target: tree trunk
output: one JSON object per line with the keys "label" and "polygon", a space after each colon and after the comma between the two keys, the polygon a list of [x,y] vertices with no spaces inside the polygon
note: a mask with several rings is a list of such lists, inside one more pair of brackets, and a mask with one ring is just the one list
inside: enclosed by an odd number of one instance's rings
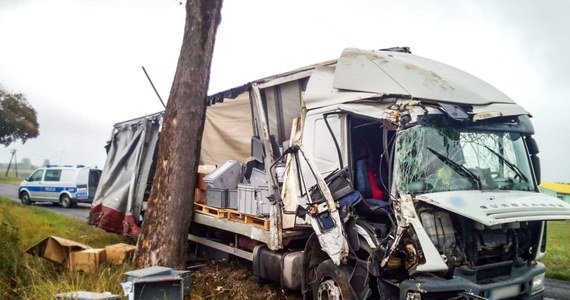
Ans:
{"label": "tree trunk", "polygon": [[222,0],[188,0],[186,4],[186,23],[180,55],[166,110],[160,138],[156,172],[152,189],[138,241],[134,262],[137,268],[159,265],[171,267],[179,267],[183,265],[188,243],[188,232],[192,218],[194,193],[206,108],[206,101],[212,55],[217,27],[221,20]]}

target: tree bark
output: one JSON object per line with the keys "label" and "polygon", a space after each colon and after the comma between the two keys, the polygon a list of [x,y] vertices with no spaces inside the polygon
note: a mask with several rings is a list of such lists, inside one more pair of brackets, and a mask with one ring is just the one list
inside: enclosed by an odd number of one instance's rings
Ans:
{"label": "tree bark", "polygon": [[188,0],[186,4],[186,21],[183,41],[176,72],[172,86],[161,131],[156,173],[138,241],[134,262],[136,267],[140,268],[158,265],[176,268],[183,266],[188,242],[187,237],[192,218],[194,190],[199,162],[200,151],[206,108],[206,102],[211,62],[217,28],[221,20],[222,0]]}

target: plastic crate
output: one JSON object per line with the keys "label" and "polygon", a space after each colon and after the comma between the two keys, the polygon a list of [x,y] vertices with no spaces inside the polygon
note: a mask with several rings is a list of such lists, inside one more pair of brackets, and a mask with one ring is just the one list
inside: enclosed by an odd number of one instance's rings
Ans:
{"label": "plastic crate", "polygon": [[228,190],[227,203],[227,204],[226,208],[233,209],[238,209],[238,193],[237,189],[233,189],[235,190]]}
{"label": "plastic crate", "polygon": [[255,187],[253,185],[245,184],[239,184],[238,187],[238,211],[243,214],[251,215],[256,216],[265,216],[269,215],[270,211],[270,206],[271,204],[267,198],[267,197],[271,195],[267,186],[263,186]]}
{"label": "plastic crate", "polygon": [[266,186],[268,185],[267,178],[264,170],[256,169],[258,168],[253,168],[251,174],[250,178],[250,182],[254,187]]}
{"label": "plastic crate", "polygon": [[228,206],[228,190],[226,189],[209,188],[206,192],[206,205],[213,207],[220,208],[227,208]]}
{"label": "plastic crate", "polygon": [[251,215],[257,214],[257,202],[255,196],[255,189],[253,185],[245,184],[238,184],[237,196],[238,204],[237,210],[241,213]]}
{"label": "plastic crate", "polygon": [[261,215],[266,216],[270,214],[270,206],[271,204],[267,198],[271,195],[268,186],[259,186],[254,188],[256,193],[255,195],[257,204],[257,210],[256,215]]}

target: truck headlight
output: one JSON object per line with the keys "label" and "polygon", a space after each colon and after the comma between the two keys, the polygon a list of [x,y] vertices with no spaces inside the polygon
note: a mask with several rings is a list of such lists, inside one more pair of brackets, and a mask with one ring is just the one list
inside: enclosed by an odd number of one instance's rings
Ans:
{"label": "truck headlight", "polygon": [[543,273],[539,275],[538,275],[533,278],[532,285],[532,289],[531,293],[533,294],[540,291],[544,290],[545,276],[545,274]]}

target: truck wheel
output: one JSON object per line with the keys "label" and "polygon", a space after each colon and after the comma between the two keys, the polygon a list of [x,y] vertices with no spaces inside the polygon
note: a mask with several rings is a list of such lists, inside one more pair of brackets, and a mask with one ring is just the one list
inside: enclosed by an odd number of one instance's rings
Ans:
{"label": "truck wheel", "polygon": [[69,208],[73,206],[74,204],[72,200],[68,195],[65,194],[60,197],[60,205],[65,208]]}
{"label": "truck wheel", "polygon": [[30,205],[34,202],[32,201],[31,200],[29,194],[26,192],[22,192],[19,197],[21,201],[22,204],[26,205]]}
{"label": "truck wheel", "polygon": [[336,300],[343,299],[341,300],[353,299],[352,292],[349,281],[349,274],[344,270],[333,263],[332,260],[329,259],[319,264],[316,270],[316,280],[312,283],[313,299],[318,300]]}

